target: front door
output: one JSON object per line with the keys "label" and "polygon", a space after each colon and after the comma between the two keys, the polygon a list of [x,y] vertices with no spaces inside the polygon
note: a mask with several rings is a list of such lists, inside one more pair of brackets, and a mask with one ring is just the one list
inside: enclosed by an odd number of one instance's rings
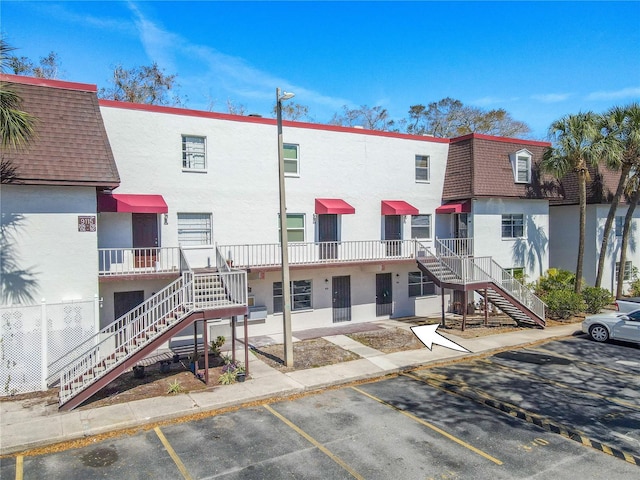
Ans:
{"label": "front door", "polygon": [[350,276],[336,276],[332,278],[333,323],[349,321],[351,320]]}
{"label": "front door", "polygon": [[454,238],[468,238],[468,213],[460,213],[458,214],[454,214]]}
{"label": "front door", "polygon": [[376,274],[376,316],[383,316],[392,314],[392,273],[385,273],[383,274]]}
{"label": "front door", "polygon": [[148,214],[132,213],[133,244],[135,261],[135,268],[149,268],[154,266],[157,258],[158,236],[158,231],[157,214]]}
{"label": "front door", "polygon": [[114,292],[114,320],[118,319],[139,305],[144,302],[144,291],[126,291],[124,292]]}
{"label": "front door", "polygon": [[397,256],[401,255],[401,240],[402,236],[401,233],[402,221],[400,215],[386,215],[384,219],[385,229],[386,251],[387,256]]}
{"label": "front door", "polygon": [[318,241],[320,242],[319,249],[319,259],[337,259],[338,225],[338,216],[335,214],[319,214],[317,218],[318,220]]}

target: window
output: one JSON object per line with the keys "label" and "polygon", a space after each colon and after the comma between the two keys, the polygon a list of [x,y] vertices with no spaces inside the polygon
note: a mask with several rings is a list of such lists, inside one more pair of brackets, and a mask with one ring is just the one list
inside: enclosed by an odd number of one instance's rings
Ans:
{"label": "window", "polygon": [[299,149],[298,145],[292,144],[284,144],[283,147],[284,172],[286,176],[299,176]]}
{"label": "window", "polygon": [[531,173],[532,155],[527,149],[521,150],[509,156],[511,161],[514,173],[514,181],[517,183],[531,183]]}
{"label": "window", "polygon": [[424,274],[419,271],[417,272],[409,272],[408,277],[408,287],[409,297],[414,297],[431,295],[435,295],[435,286],[433,282],[429,281],[428,277]]}
{"label": "window", "polygon": [[210,213],[178,213],[178,219],[177,223],[178,233],[178,241],[180,246],[187,246],[212,245],[212,222]]}
{"label": "window", "polygon": [[524,236],[524,218],[523,214],[502,214],[502,238],[518,238]]}
{"label": "window", "polygon": [[505,271],[513,276],[516,280],[523,281],[525,275],[524,271],[524,267],[514,267],[512,268],[505,268]]}
{"label": "window", "polygon": [[431,215],[415,215],[411,217],[411,238],[424,239],[431,239]]}
{"label": "window", "polygon": [[[287,238],[288,242],[305,242],[305,214],[287,214]],[[279,235],[280,239],[280,223],[279,221],[278,229]]]}
{"label": "window", "polygon": [[[290,282],[291,294],[292,311],[310,309],[312,308],[312,299],[311,295],[312,289],[312,280],[298,280]],[[274,313],[281,313],[283,310],[283,301],[282,282],[273,282],[273,309]]]}
{"label": "window", "polygon": [[415,155],[415,178],[417,182],[428,182],[430,179],[430,157],[423,155]]}
{"label": "window", "polygon": [[184,135],[182,137],[182,149],[183,169],[188,170],[197,170],[202,171],[207,169],[206,160],[205,137],[188,136]]}
{"label": "window", "polygon": [[[632,274],[633,266],[631,261],[627,261],[625,262],[624,271],[624,275],[623,280],[626,281],[630,281],[632,278]],[[615,274],[615,278],[617,279],[619,272],[620,266],[620,262],[616,262]]]}
{"label": "window", "polygon": [[618,238],[623,236],[624,222],[624,217],[622,216],[616,216],[615,219],[615,234]]}

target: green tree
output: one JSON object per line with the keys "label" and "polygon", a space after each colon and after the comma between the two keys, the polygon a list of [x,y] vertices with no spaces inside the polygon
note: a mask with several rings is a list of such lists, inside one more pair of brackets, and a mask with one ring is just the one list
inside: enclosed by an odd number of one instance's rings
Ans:
{"label": "green tree", "polygon": [[602,118],[605,141],[608,146],[605,150],[610,155],[605,159],[609,168],[620,171],[620,175],[616,191],[612,199],[604,228],[598,263],[595,286],[600,288],[602,280],[609,238],[616,215],[618,205],[632,171],[640,169],[640,104],[633,103],[625,107],[614,107],[604,114]]}
{"label": "green tree", "polygon": [[[22,98],[11,88],[11,84],[7,82],[0,82],[0,144],[3,149],[18,149],[26,147],[31,138],[35,136],[36,118],[21,109],[22,102]],[[4,73],[7,67],[9,58],[9,53],[15,49],[8,45],[4,39],[0,39],[0,72]],[[2,165],[6,165],[3,159]],[[3,170],[9,167],[3,166]],[[3,175],[3,181],[7,178]]]}
{"label": "green tree", "polygon": [[635,170],[627,183],[625,190],[626,190],[628,208],[625,216],[621,246],[620,263],[617,279],[616,298],[620,298],[623,294],[624,275],[626,259],[626,253],[632,233],[632,220],[634,212],[640,198],[640,170]]}
{"label": "green tree", "polygon": [[579,236],[574,291],[580,294],[582,286],[583,268],[586,222],[586,184],[590,178],[588,167],[596,165],[602,157],[603,138],[599,130],[599,121],[598,116],[591,112],[566,116],[553,122],[549,129],[549,136],[553,144],[545,151],[541,165],[542,170],[551,174],[560,180],[570,172],[575,172],[578,181],[579,201]]}
{"label": "green tree", "polygon": [[530,134],[530,128],[526,123],[513,119],[507,111],[502,109],[485,110],[477,107],[467,106],[458,100],[449,97],[430,103],[426,107],[421,104],[410,106],[406,130],[410,134],[422,135],[426,134],[438,137],[448,138],[473,133],[510,137],[521,137]]}
{"label": "green tree", "polygon": [[358,108],[350,109],[345,105],[342,114],[335,113],[329,123],[335,125],[352,127],[359,126],[369,130],[393,131],[395,124],[394,120],[390,119],[388,111],[381,106],[370,107],[363,105]]}
{"label": "green tree", "polygon": [[176,91],[178,85],[176,81],[176,75],[167,75],[155,62],[150,66],[135,67],[128,70],[118,65],[114,70],[110,88],[101,88],[98,94],[100,98],[112,100],[155,105],[182,106],[186,101]]}
{"label": "green tree", "polygon": [[45,57],[41,57],[39,61],[39,65],[34,64],[29,58],[22,56],[23,57],[12,56],[8,58],[7,63],[9,70],[16,75],[22,75],[31,76],[39,78],[53,79],[58,78],[58,76],[60,69],[58,54],[52,51]]}

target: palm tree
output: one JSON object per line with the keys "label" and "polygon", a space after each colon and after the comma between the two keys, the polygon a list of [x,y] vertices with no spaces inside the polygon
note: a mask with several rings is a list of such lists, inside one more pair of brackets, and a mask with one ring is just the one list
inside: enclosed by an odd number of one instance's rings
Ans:
{"label": "palm tree", "polygon": [[616,298],[620,298],[623,293],[623,286],[625,270],[626,256],[626,252],[629,241],[632,234],[631,223],[635,209],[640,199],[640,169],[634,169],[633,173],[630,177],[625,189],[625,193],[627,194],[628,206],[627,212],[625,216],[622,239],[620,260],[617,278]]}
{"label": "palm tree", "polygon": [[576,173],[578,181],[579,197],[579,236],[578,251],[574,291],[580,294],[582,286],[584,248],[585,242],[586,216],[586,184],[590,177],[587,167],[597,165],[602,155],[603,143],[599,128],[599,116],[591,112],[564,116],[553,122],[549,129],[549,136],[553,145],[545,151],[541,165],[543,171],[550,173],[560,180],[571,171]]}
{"label": "palm tree", "polygon": [[[35,127],[36,119],[31,115],[21,110],[22,99],[17,93],[12,90],[7,82],[0,82],[0,146],[4,149],[18,149],[26,146],[29,141],[35,134]],[[6,43],[5,40],[0,38],[0,72],[4,72],[9,59],[8,53],[14,49]]]}
{"label": "palm tree", "polygon": [[595,286],[600,287],[602,280],[609,238],[619,202],[633,168],[640,169],[640,104],[634,103],[625,107],[615,106],[603,116],[603,129],[605,140],[611,148],[606,149],[610,154],[607,164],[612,170],[620,170],[620,176],[616,191],[611,203],[604,229],[599,257]]}

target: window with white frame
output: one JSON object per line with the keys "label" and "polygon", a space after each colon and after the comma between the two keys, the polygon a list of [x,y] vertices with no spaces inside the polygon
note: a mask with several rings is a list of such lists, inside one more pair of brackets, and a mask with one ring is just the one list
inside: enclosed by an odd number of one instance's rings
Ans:
{"label": "window with white frame", "polygon": [[615,219],[615,234],[618,238],[623,236],[624,222],[624,217],[622,216],[616,216]]}
{"label": "window with white frame", "polygon": [[283,144],[284,175],[289,176],[299,176],[299,146],[294,144]]}
{"label": "window with white frame", "polygon": [[[287,242],[305,242],[305,214],[286,214],[287,234]],[[280,239],[280,218],[278,215],[278,235]]]}
{"label": "window with white frame", "polygon": [[[291,311],[311,309],[312,307],[312,280],[295,280],[290,282],[291,294]],[[273,282],[273,308],[274,313],[281,313],[283,310],[283,301],[282,282]]]}
{"label": "window with white frame", "polygon": [[510,156],[514,173],[514,181],[517,183],[531,183],[532,155],[527,149],[521,150]]}
{"label": "window with white frame", "polygon": [[189,246],[212,245],[212,218],[211,213],[177,213],[178,242],[180,246]]}
{"label": "window with white frame", "polygon": [[207,169],[206,158],[206,146],[205,137],[182,135],[182,152],[183,170],[192,170],[203,171]]}
{"label": "window with white frame", "polygon": [[[623,279],[623,281],[629,281],[632,279],[632,275],[633,267],[632,261],[625,261]],[[618,277],[620,266],[620,262],[616,262],[615,275],[616,280]]]}
{"label": "window with white frame", "polygon": [[502,214],[502,238],[519,238],[524,236],[524,214]]}
{"label": "window with white frame", "polygon": [[426,182],[430,181],[430,157],[427,155],[415,155],[415,178],[416,182]]}
{"label": "window with white frame", "polygon": [[513,267],[511,268],[505,268],[504,270],[508,273],[512,275],[515,279],[520,281],[524,280],[525,274],[525,272],[524,267]]}
{"label": "window with white frame", "polygon": [[423,273],[419,271],[415,272],[408,272],[408,289],[409,297],[417,297],[422,296],[435,295],[435,284]]}
{"label": "window with white frame", "polygon": [[411,238],[424,239],[431,239],[431,215],[412,215],[411,218]]}

